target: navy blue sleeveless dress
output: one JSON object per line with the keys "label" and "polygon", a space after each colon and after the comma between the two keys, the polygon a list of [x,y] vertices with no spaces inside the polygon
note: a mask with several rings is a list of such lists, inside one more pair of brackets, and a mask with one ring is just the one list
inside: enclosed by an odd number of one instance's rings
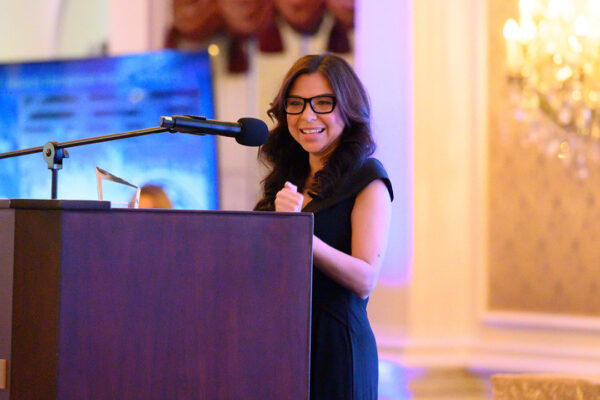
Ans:
{"label": "navy blue sleeveless dress", "polygon": [[[310,400],[350,399],[359,400],[377,399],[378,377],[378,357],[375,339],[368,320],[366,309],[368,299],[362,299],[324,274],[318,268],[313,267]],[[381,179],[386,185],[393,200],[392,186],[385,170],[380,162],[373,158],[369,158],[347,178],[333,195],[324,199],[316,198],[306,205],[302,211],[314,213],[314,234],[329,245],[347,254],[351,254],[351,214],[356,196],[373,180]]]}

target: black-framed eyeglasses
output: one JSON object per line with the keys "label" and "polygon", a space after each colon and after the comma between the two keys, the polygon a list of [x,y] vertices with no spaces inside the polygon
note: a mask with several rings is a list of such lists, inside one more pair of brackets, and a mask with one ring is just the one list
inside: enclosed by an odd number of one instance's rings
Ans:
{"label": "black-framed eyeglasses", "polygon": [[310,98],[305,98],[298,96],[288,96],[285,100],[285,112],[288,114],[296,115],[304,112],[307,103],[309,103],[313,111],[318,114],[327,114],[332,112],[336,105],[336,97],[333,95],[320,95]]}

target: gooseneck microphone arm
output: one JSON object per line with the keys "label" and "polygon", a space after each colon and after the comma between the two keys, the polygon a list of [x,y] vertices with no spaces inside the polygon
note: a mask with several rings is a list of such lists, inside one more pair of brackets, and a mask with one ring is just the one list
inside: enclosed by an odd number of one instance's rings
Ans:
{"label": "gooseneck microphone arm", "polygon": [[[84,145],[97,143],[120,139],[130,138],[133,137],[168,131],[170,129],[159,127],[145,129],[126,132],[106,135],[69,141],[60,143],[54,142],[48,142],[50,143],[54,143],[57,149],[62,149]],[[36,147],[2,153],[0,153],[0,159],[8,158],[42,152],[46,146],[39,146]]]}
{"label": "gooseneck microphone arm", "polygon": [[231,137],[238,137],[242,132],[242,128],[239,123],[225,122],[212,120],[199,116],[185,115],[187,116],[182,116],[160,117],[160,126],[167,128],[172,132],[177,132],[203,135],[208,134]]}

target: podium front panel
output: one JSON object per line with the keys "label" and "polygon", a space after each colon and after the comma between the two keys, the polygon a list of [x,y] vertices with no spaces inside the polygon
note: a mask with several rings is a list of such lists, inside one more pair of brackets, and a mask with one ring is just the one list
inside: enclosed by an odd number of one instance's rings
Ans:
{"label": "podium front panel", "polygon": [[[11,372],[11,399],[23,398],[92,399],[308,399],[310,339],[310,302],[312,259],[312,214],[167,211],[163,210],[15,210],[15,241],[13,338]],[[47,369],[40,379],[38,367]],[[31,389],[32,381],[40,390]]]}

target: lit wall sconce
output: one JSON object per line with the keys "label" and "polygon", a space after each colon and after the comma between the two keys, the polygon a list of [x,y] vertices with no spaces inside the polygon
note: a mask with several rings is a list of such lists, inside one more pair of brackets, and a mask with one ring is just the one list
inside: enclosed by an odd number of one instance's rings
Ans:
{"label": "lit wall sconce", "polygon": [[548,156],[561,158],[581,179],[588,178],[590,161],[600,163],[600,54],[600,0],[519,0],[519,21],[512,18],[506,21],[503,32],[506,43],[508,76],[510,99],[515,108],[517,118],[528,125],[526,139],[538,144]]}

